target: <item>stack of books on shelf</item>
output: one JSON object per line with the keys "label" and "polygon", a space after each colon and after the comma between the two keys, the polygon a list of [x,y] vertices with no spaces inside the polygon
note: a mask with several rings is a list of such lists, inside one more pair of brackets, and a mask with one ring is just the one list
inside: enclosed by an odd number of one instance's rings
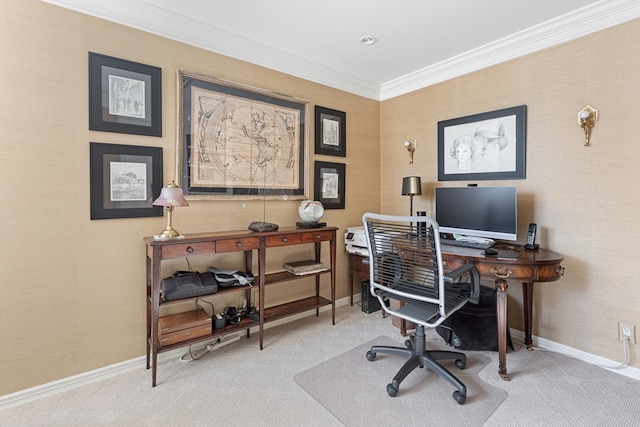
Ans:
{"label": "stack of books on shelf", "polygon": [[314,260],[305,260],[303,261],[292,262],[284,264],[284,269],[289,272],[293,274],[299,275],[312,274],[328,270],[322,263]]}

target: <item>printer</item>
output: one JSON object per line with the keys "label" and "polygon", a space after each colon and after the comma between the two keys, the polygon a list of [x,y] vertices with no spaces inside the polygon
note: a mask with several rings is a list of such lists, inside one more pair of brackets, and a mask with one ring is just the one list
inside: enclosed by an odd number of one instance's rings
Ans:
{"label": "printer", "polygon": [[363,256],[369,256],[369,252],[365,233],[364,226],[356,226],[352,227],[348,227],[344,237],[345,240],[346,250],[349,253],[355,254]]}

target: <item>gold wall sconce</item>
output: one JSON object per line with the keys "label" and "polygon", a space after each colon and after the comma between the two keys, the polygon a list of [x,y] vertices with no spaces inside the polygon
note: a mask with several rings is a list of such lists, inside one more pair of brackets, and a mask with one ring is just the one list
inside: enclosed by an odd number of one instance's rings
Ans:
{"label": "gold wall sconce", "polygon": [[598,119],[598,110],[589,105],[588,104],[585,108],[578,113],[578,122],[584,130],[585,135],[585,139],[584,146],[588,146],[590,142],[591,130],[593,126],[594,126]]}
{"label": "gold wall sconce", "polygon": [[410,158],[410,162],[412,165],[413,161],[413,157],[416,147],[416,139],[412,137],[410,140],[404,142],[404,147],[408,150]]}

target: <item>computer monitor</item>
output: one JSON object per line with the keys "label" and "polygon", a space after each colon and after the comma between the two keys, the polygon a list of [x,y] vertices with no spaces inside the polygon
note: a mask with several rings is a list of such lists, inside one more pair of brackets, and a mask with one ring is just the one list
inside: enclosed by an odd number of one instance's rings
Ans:
{"label": "computer monitor", "polygon": [[515,187],[473,187],[435,187],[435,218],[439,225],[441,233],[450,233],[459,235],[517,241],[517,193]]}

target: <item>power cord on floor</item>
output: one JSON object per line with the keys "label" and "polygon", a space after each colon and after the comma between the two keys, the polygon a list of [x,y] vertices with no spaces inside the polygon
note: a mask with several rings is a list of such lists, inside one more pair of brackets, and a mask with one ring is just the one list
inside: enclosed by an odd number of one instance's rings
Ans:
{"label": "power cord on floor", "polygon": [[188,351],[189,352],[180,357],[180,361],[185,362],[189,362],[193,361],[198,360],[206,354],[214,350],[215,346],[221,342],[221,340],[219,337],[214,343],[209,344],[203,349],[198,353],[194,355],[191,344]]}
{"label": "power cord on floor", "polygon": [[[627,367],[628,361],[627,343],[629,342],[628,337],[622,341],[623,347],[624,359],[622,363],[616,366],[608,366],[604,365],[594,364],[593,365],[601,368],[614,370],[619,369],[623,369]],[[560,354],[572,358],[576,360],[581,360],[568,354],[549,349],[542,348],[538,347],[530,346],[531,349],[534,350],[550,352]],[[513,341],[517,344],[526,347],[525,343]]]}
{"label": "power cord on floor", "polygon": [[187,353],[180,357],[180,362],[189,362],[193,361],[198,360],[215,349],[217,345],[232,339],[235,337],[233,336],[227,336],[229,335],[219,338],[217,338],[215,342],[209,344],[199,352],[196,354],[193,353],[192,345],[190,345]]}

